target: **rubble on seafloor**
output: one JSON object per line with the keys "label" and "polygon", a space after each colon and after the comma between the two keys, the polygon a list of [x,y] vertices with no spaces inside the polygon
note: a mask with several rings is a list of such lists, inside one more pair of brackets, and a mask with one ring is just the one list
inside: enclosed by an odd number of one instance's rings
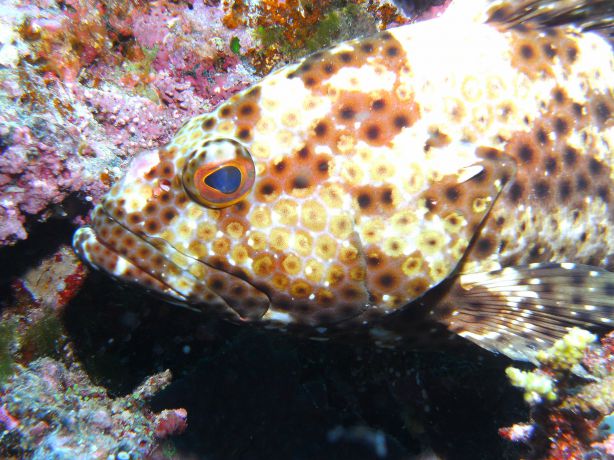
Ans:
{"label": "rubble on seafloor", "polygon": [[3,427],[0,443],[0,454],[3,458],[62,459],[92,458],[125,460],[143,457],[150,453],[159,439],[182,432],[187,426],[187,414],[185,409],[164,410],[157,415],[147,408],[147,400],[170,383],[171,377],[168,371],[150,377],[131,394],[117,398],[110,398],[104,388],[94,385],[84,371],[78,368],[68,368],[60,362],[49,358],[40,358],[30,363],[27,367],[19,366],[16,371],[1,388],[0,423]]}
{"label": "rubble on seafloor", "polygon": [[531,421],[500,429],[500,434],[509,440],[525,444],[528,448],[526,459],[568,460],[588,458],[596,460],[614,458],[614,332],[610,333],[597,342],[597,337],[587,331],[575,328],[548,349],[540,351],[536,356],[540,367],[531,371],[522,371],[513,367],[508,368],[507,373],[512,383],[525,391],[525,400],[531,405]]}

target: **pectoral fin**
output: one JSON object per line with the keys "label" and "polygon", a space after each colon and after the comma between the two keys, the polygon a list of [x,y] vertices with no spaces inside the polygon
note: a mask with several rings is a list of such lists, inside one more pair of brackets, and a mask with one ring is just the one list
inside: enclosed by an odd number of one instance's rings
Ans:
{"label": "pectoral fin", "polygon": [[614,327],[614,273],[590,266],[564,263],[560,264],[534,264],[488,272],[460,275],[455,285],[442,301],[438,320],[447,325],[449,329],[489,350],[501,352],[514,359],[534,361],[535,350],[546,348],[563,336],[574,326],[594,330],[606,330]]}

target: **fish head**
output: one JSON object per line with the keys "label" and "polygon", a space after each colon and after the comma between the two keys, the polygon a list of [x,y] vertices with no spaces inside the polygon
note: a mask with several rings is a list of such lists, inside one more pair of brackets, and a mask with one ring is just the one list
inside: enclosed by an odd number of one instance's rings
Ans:
{"label": "fish head", "polygon": [[93,212],[92,225],[76,232],[75,248],[89,263],[123,279],[135,281],[180,303],[215,308],[242,320],[264,320],[317,325],[339,322],[369,312],[388,312],[411,302],[450,275],[463,256],[477,228],[511,174],[510,165],[494,151],[458,156],[463,163],[426,156],[423,147],[428,138],[425,127],[420,125],[421,109],[407,80],[409,71],[403,47],[390,31],[373,38],[346,43],[271,74],[260,83],[234,96],[212,112],[190,119],[166,146],[136,155],[125,174]]}

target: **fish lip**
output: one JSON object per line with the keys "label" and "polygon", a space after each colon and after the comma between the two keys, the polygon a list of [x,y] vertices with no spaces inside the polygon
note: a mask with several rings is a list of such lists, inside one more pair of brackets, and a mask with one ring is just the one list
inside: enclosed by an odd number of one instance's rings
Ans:
{"label": "fish lip", "polygon": [[[147,270],[136,261],[123,255],[108,242],[103,239],[94,225],[89,225],[78,228],[73,237],[73,247],[78,256],[85,261],[93,268],[107,273],[115,278],[138,283],[142,278],[154,280],[161,285],[157,289],[154,287],[157,292],[163,296],[164,300],[186,306],[189,304],[189,299],[171,285],[153,274],[151,270]],[[134,279],[130,280],[115,271],[117,265],[112,269],[99,263],[93,258],[93,254],[88,251],[85,246],[86,242],[99,245],[105,250],[111,253],[124,268],[131,269],[134,273]],[[123,232],[135,236],[157,255],[163,256],[168,261],[168,257],[140,235],[126,227],[103,211],[104,215],[121,227]]]}

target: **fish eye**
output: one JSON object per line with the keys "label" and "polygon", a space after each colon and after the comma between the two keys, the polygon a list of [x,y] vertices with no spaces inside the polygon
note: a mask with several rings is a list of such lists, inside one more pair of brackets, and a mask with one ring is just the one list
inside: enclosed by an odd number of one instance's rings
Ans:
{"label": "fish eye", "polygon": [[216,139],[208,142],[200,149],[192,153],[183,170],[182,179],[184,187],[191,197],[204,206],[212,208],[221,208],[230,206],[241,200],[251,191],[255,178],[255,167],[249,151],[237,141],[230,139]]}

